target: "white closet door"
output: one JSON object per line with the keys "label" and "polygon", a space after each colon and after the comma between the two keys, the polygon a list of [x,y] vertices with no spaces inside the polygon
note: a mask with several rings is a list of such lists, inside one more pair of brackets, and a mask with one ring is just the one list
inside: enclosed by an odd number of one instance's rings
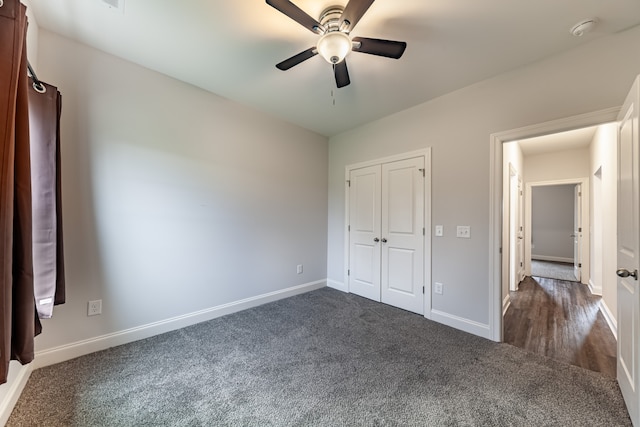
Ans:
{"label": "white closet door", "polygon": [[424,156],[411,159],[382,164],[382,224],[381,245],[382,251],[381,278],[382,302],[416,313],[423,314],[424,310],[424,173]]}
{"label": "white closet door", "polygon": [[381,245],[380,240],[381,216],[381,165],[376,165],[369,167],[354,170],[350,172],[349,218],[350,232],[349,257],[350,261],[349,286],[349,292],[380,302],[380,263],[381,257],[380,253]]}

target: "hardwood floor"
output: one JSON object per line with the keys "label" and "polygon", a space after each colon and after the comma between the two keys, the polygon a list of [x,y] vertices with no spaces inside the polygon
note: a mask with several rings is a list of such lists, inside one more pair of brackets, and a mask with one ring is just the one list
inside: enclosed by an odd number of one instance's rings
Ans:
{"label": "hardwood floor", "polygon": [[504,317],[504,341],[515,346],[571,364],[602,373],[607,376],[616,378],[616,341],[602,314],[598,309],[600,297],[592,295],[586,285],[576,282],[534,277],[527,277],[520,283],[518,292],[510,292],[511,304]]}

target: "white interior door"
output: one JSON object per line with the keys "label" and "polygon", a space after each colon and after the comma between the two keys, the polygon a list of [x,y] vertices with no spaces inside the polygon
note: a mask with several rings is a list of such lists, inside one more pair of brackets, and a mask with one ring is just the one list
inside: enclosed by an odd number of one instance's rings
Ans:
{"label": "white interior door", "polygon": [[508,220],[509,220],[508,232],[509,238],[508,264],[509,274],[509,291],[517,291],[518,280],[517,276],[518,272],[517,263],[518,253],[517,249],[518,233],[517,227],[518,223],[517,217],[518,183],[518,173],[511,163],[509,165],[510,169],[509,188],[509,204],[508,208],[509,216]]}
{"label": "white interior door", "polygon": [[639,142],[638,129],[640,98],[640,76],[635,82],[620,112],[618,142],[618,205],[617,214],[618,232],[617,255],[618,268],[617,293],[617,323],[618,327],[617,358],[617,378],[633,424],[640,427],[640,359],[639,355],[640,301],[638,274],[640,267],[639,241],[640,237],[639,194]]}
{"label": "white interior door", "polygon": [[381,241],[382,253],[381,276],[382,302],[416,313],[424,314],[424,161],[424,157],[382,164],[382,228]]}
{"label": "white interior door", "polygon": [[377,301],[381,299],[380,282],[381,245],[379,239],[381,228],[381,165],[377,165],[350,171],[349,218],[349,234],[350,238],[349,249],[349,292]]}
{"label": "white interior door", "polygon": [[574,274],[577,281],[581,281],[581,266],[582,226],[582,192],[581,185],[577,184],[574,188],[574,215],[573,240],[574,266]]}
{"label": "white interior door", "polygon": [[518,271],[517,278],[518,283],[525,278],[524,241],[524,195],[522,179],[518,175],[518,192],[517,196],[518,200],[517,211],[517,267]]}

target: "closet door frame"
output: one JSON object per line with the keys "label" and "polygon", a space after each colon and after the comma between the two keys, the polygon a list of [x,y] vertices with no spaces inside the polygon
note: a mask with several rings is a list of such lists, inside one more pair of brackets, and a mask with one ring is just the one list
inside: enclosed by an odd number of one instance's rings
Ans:
{"label": "closet door frame", "polygon": [[347,165],[345,168],[345,181],[344,185],[345,203],[344,231],[344,259],[343,282],[345,287],[349,292],[350,240],[349,231],[350,205],[350,200],[349,181],[352,170],[372,166],[423,156],[425,168],[424,175],[424,225],[425,231],[423,252],[424,254],[424,284],[425,288],[424,299],[424,315],[427,319],[431,319],[432,291],[432,277],[431,273],[432,269],[431,260],[432,235],[431,214],[431,146],[424,149],[390,156],[359,163]]}

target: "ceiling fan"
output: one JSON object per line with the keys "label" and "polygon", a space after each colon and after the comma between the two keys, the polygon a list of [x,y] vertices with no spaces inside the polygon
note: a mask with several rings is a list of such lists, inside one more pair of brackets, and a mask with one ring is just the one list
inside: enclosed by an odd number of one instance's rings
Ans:
{"label": "ceiling fan", "polygon": [[311,31],[321,36],[316,45],[281,62],[275,66],[279,69],[285,71],[319,54],[327,60],[333,66],[336,83],[338,88],[351,84],[345,58],[350,51],[358,52],[398,59],[402,56],[406,48],[406,42],[360,37],[351,38],[349,34],[375,0],[350,0],[345,7],[339,6],[332,6],[324,10],[318,21],[288,0],[266,0],[266,3],[273,7]]}

